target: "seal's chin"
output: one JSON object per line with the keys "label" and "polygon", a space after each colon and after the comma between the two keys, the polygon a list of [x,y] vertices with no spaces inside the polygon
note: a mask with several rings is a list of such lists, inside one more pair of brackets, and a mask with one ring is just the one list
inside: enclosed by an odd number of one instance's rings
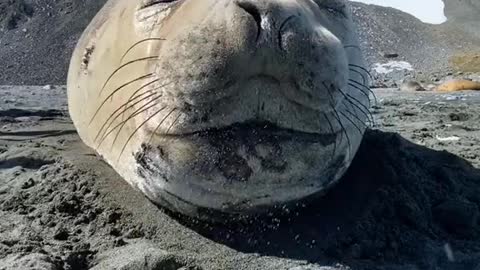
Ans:
{"label": "seal's chin", "polygon": [[252,120],[246,122],[236,123],[223,127],[213,128],[187,133],[156,136],[149,145],[144,145],[135,156],[137,166],[136,173],[142,179],[140,188],[154,201],[166,200],[174,203],[169,207],[184,213],[189,212],[188,208],[203,208],[230,213],[255,211],[258,207],[268,207],[298,200],[319,192],[338,179],[337,174],[344,171],[346,156],[335,153],[345,145],[338,143],[338,133],[311,133],[280,127],[270,122]]}

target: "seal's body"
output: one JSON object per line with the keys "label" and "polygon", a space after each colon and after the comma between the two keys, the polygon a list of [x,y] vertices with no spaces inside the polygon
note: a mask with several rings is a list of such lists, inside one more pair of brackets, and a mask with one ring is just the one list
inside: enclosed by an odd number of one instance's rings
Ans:
{"label": "seal's body", "polygon": [[480,82],[473,81],[467,80],[451,80],[446,82],[445,82],[437,87],[437,91],[446,92],[450,92],[468,90],[480,90]]}
{"label": "seal's body", "polygon": [[83,33],[72,58],[68,78],[68,98],[70,114],[82,140],[100,154],[119,174],[153,201],[174,211],[202,218],[210,218],[205,213],[247,214],[265,211],[322,193],[345,173],[360,143],[368,118],[369,100],[367,76],[348,8],[343,0],[194,0],[156,1],[110,0]]}

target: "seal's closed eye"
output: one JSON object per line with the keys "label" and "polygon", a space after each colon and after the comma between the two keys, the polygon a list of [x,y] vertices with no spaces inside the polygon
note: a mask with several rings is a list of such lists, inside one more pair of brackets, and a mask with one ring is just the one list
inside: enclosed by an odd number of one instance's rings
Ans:
{"label": "seal's closed eye", "polygon": [[143,0],[141,6],[140,4],[140,9],[142,9],[146,8],[159,4],[168,4],[173,2],[177,2],[179,0]]}

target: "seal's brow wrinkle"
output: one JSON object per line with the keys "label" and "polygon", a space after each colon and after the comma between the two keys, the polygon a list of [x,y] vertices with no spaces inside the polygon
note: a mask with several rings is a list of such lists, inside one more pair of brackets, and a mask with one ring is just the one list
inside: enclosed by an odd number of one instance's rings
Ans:
{"label": "seal's brow wrinkle", "polygon": [[343,0],[314,1],[325,4],[327,8],[319,8],[312,1],[290,0],[163,1],[147,0],[148,6],[139,10],[140,0],[109,0],[107,5],[86,30],[73,54],[68,81],[69,111],[79,135],[86,144],[94,149],[131,185],[138,188],[153,201],[173,211],[203,219],[222,219],[232,216],[246,216],[274,211],[276,206],[297,207],[301,201],[313,195],[319,195],[336,183],[348,168],[360,144],[364,131],[374,120],[370,108],[369,72],[365,67],[351,17],[337,13]]}

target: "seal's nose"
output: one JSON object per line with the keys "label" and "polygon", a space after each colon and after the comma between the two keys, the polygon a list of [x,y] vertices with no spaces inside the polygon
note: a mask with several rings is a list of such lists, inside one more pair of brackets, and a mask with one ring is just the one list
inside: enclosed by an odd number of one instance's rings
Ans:
{"label": "seal's nose", "polygon": [[265,12],[260,9],[259,3],[255,0],[236,0],[235,3],[242,9],[247,13],[251,15],[255,21],[257,25],[257,42],[262,33],[262,21],[264,20]]}
{"label": "seal's nose", "polygon": [[292,26],[289,22],[296,18],[299,11],[297,7],[293,5],[286,5],[280,1],[276,0],[234,0],[235,4],[246,13],[250,15],[256,23],[257,27],[257,34],[256,39],[257,47],[276,47],[281,49],[285,40],[285,37],[289,38],[292,34],[297,35],[301,27],[297,26]]}

